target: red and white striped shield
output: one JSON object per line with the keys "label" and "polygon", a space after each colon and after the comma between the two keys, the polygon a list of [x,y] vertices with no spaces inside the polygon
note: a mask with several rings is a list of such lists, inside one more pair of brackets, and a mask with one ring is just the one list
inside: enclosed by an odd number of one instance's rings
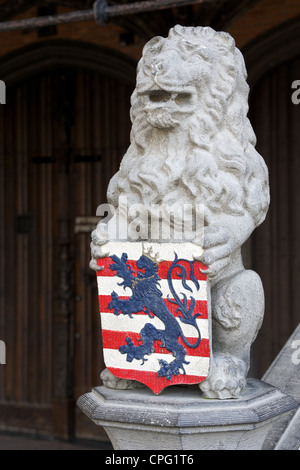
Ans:
{"label": "red and white striped shield", "polygon": [[99,269],[97,276],[102,332],[104,361],[107,368],[118,378],[135,380],[144,384],[157,394],[167,386],[179,384],[195,384],[205,380],[208,374],[210,361],[210,313],[208,285],[206,275],[200,271],[206,268],[200,261],[194,261],[195,245],[191,243],[172,243],[110,242],[104,247],[110,255],[98,260]]}

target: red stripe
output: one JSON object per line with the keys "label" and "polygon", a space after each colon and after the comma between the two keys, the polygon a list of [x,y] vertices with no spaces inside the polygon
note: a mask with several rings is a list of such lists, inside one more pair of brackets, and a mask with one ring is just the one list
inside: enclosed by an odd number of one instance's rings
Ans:
{"label": "red stripe", "polygon": [[[103,270],[97,271],[97,276],[101,276],[112,277],[116,275],[116,272],[110,269],[110,264],[114,263],[111,257],[107,257],[103,258],[97,259],[97,265],[104,268]],[[138,269],[136,265],[136,261],[132,260],[127,260],[127,264],[136,272]]]}
{"label": "red stripe", "polygon": [[[103,270],[97,271],[97,276],[113,277],[116,273],[110,269],[110,266],[113,262],[111,257],[105,257],[97,260],[97,265],[104,268]],[[161,279],[166,279],[168,271],[173,261],[164,261],[159,263],[158,274]],[[200,269],[204,270],[207,269],[205,265],[198,261],[194,261],[194,271],[195,275],[198,280],[206,280],[207,276],[201,273]],[[190,280],[190,269],[188,261],[181,261],[180,264],[181,266],[185,267],[187,275],[187,280]],[[180,275],[181,269],[177,268],[172,271],[172,279],[181,279]],[[127,263],[136,274],[138,270],[136,265],[136,261],[132,260],[127,260]]]}
{"label": "red stripe", "polygon": [[[193,265],[194,267],[194,273],[197,279],[200,280],[206,280],[207,276],[199,271],[201,270],[199,269],[205,270],[208,268],[202,263],[198,261],[194,261]],[[172,261],[164,261],[159,264],[158,274],[161,280],[162,279],[166,279],[168,271],[172,263]],[[180,261],[179,265],[184,267],[186,271],[187,275],[187,280],[190,280],[190,266],[188,261]],[[180,268],[177,268],[173,269],[171,278],[174,279],[181,279],[180,275],[181,271]]]}
{"label": "red stripe", "polygon": [[[105,330],[102,330],[103,349],[119,349],[120,346],[126,344],[126,339],[127,337],[131,338],[136,346],[140,345],[139,341],[140,337],[140,333]],[[210,357],[209,341],[207,338],[203,338],[200,343],[198,347],[193,349],[185,345],[181,337],[178,342],[186,348],[186,354],[191,356],[204,357]],[[169,351],[162,347],[160,341],[154,341],[154,352],[164,354],[171,354]],[[197,340],[197,338],[187,338],[187,340],[190,344],[194,344]]]}
{"label": "red stripe", "polygon": [[[195,306],[193,312],[194,314],[199,313],[201,314],[201,319],[206,319],[208,318],[207,305],[207,301],[200,300],[196,300],[195,302]],[[163,299],[168,309],[172,314],[175,317],[179,317],[183,315],[179,312],[181,311],[176,312],[177,308],[178,308],[177,304],[174,304],[168,301],[168,299]],[[190,306],[191,301],[187,299],[187,308],[191,307]]]}
{"label": "red stripe", "polygon": [[172,382],[164,377],[159,377],[156,372],[145,372],[128,369],[122,369],[109,367],[110,372],[117,377],[125,379],[135,380],[144,384],[150,388],[156,395],[165,388],[171,385],[186,384],[196,384],[204,381],[207,377],[192,375],[187,375],[181,374],[172,378]]}
{"label": "red stripe", "polygon": [[[194,314],[201,313],[201,319],[208,319],[207,305],[207,301],[197,300],[195,303]],[[107,313],[113,312],[108,308],[108,306],[111,300],[111,296],[107,295],[99,295],[99,304],[100,312]],[[172,315],[176,317],[180,317],[181,315],[180,311],[176,312],[176,309],[179,307],[175,304],[173,304],[166,299],[163,299],[167,307],[172,314]],[[129,296],[119,296],[119,300],[124,300],[129,299]],[[143,314],[148,315],[142,311],[132,314],[134,315],[138,314],[139,315]],[[188,300],[187,303],[188,309],[190,306],[190,300]]]}
{"label": "red stripe", "polygon": [[[108,306],[112,299],[110,295],[98,295],[100,312],[112,312],[112,310],[108,308]],[[118,296],[119,300],[127,300],[130,298],[127,296]],[[144,312],[139,312],[142,313]]]}

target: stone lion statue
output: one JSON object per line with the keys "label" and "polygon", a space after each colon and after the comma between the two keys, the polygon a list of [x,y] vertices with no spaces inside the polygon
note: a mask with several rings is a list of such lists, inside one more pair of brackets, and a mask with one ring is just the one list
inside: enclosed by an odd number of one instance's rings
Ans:
{"label": "stone lion statue", "polygon": [[[241,253],[241,247],[253,231],[265,218],[269,204],[268,171],[262,158],[255,149],[256,138],[247,116],[249,88],[246,81],[246,71],[243,57],[231,36],[224,32],[216,32],[209,27],[183,27],[178,25],[171,29],[167,38],[156,37],[146,44],[137,69],[137,84],[132,96],[131,117],[132,122],[131,143],[121,163],[119,171],[111,179],[108,189],[108,201],[116,207],[120,196],[126,196],[129,204],[141,203],[150,208],[152,204],[204,203],[204,235],[201,240],[195,235],[195,259],[201,260],[208,268],[206,272],[211,286],[213,356],[209,376],[199,386],[205,397],[226,399],[238,397],[245,386],[250,360],[250,348],[262,323],[264,311],[264,294],[260,278],[254,271],[244,269]],[[107,242],[101,222],[92,235],[92,268],[96,266],[95,260],[103,254],[103,245]],[[102,376],[107,386],[124,387],[119,379],[113,378],[107,370]],[[198,244],[202,246],[203,252],[197,251]]]}

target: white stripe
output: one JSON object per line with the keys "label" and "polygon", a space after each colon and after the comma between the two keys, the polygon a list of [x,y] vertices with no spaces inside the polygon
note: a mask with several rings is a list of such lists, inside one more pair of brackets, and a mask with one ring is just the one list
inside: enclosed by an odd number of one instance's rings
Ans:
{"label": "white stripe", "polygon": [[[132,293],[131,289],[129,288],[124,289],[123,286],[120,286],[117,284],[122,282],[122,279],[116,276],[112,277],[108,277],[99,275],[101,276],[97,276],[98,291],[99,295],[110,295],[114,291],[120,296],[127,296],[131,297]],[[182,281],[179,279],[173,279],[173,284],[175,291],[179,294],[185,292],[187,296],[191,295],[197,300],[207,300],[207,281],[199,281],[199,290],[197,291],[192,281],[187,281],[187,285],[191,287],[193,292],[192,293],[184,289],[182,285]],[[159,281],[160,289],[165,299],[169,295],[171,299],[172,297],[167,279],[163,279]]]}
{"label": "white stripe", "polygon": [[133,260],[137,260],[142,254],[143,249],[142,248],[142,244],[137,242],[108,242],[103,246],[103,250],[104,252],[108,252],[110,255],[114,254],[121,258],[122,253],[127,253],[128,257],[128,259]]}
{"label": "white stripe", "polygon": [[[165,329],[165,325],[159,318],[155,317],[151,318],[147,315],[140,315],[142,314],[134,315],[132,319],[127,315],[120,314],[119,316],[109,312],[101,312],[101,322],[102,330],[121,331],[139,333],[146,323],[150,323],[158,329]],[[197,338],[198,336],[197,330],[192,326],[181,322],[178,317],[176,318],[185,336],[191,338]],[[201,334],[201,338],[209,338],[209,326],[208,319],[204,319],[198,318],[196,321]]]}
{"label": "white stripe", "polygon": [[[152,353],[143,364],[141,360],[134,360],[131,362],[126,361],[126,354],[121,354],[118,350],[112,349],[104,349],[104,361],[107,367],[109,367],[139,371],[152,372],[157,372],[160,368],[159,360],[161,359],[171,363],[175,358],[170,354],[166,354]],[[187,375],[191,375],[206,376],[209,369],[209,357],[203,357],[189,356],[187,355],[185,359],[190,364],[184,364],[184,369]]]}
{"label": "white stripe", "polygon": [[168,243],[134,242],[126,242],[116,241],[106,243],[103,247],[103,251],[108,252],[110,255],[115,254],[120,257],[123,253],[127,253],[130,260],[137,260],[143,254],[143,250],[147,251],[152,247],[152,253],[157,254],[159,261],[167,260],[174,260],[174,252],[176,252],[179,258],[182,258],[192,260],[194,255],[200,256],[203,252],[203,249],[198,245],[191,242],[179,243]]}

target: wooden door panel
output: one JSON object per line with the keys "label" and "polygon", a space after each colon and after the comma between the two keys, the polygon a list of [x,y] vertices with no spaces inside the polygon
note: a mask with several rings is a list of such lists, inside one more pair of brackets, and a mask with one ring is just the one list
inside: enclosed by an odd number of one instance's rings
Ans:
{"label": "wooden door panel", "polygon": [[265,318],[256,343],[256,352],[258,363],[258,375],[262,376],[281,349],[300,321],[300,293],[299,289],[300,273],[300,247],[299,243],[300,229],[299,207],[300,201],[299,183],[300,177],[300,135],[299,131],[300,115],[300,105],[294,105],[291,99],[292,93],[292,82],[300,78],[300,57],[280,66],[270,72],[260,80],[253,92],[250,109],[252,122],[257,136],[257,148],[265,160],[269,169],[271,200],[270,208],[266,221],[255,232],[253,238],[253,265],[262,278],[265,291],[266,303]]}
{"label": "wooden door panel", "polygon": [[[51,401],[51,323],[53,280],[52,272],[53,226],[53,167],[49,165],[38,165],[34,163],[33,156],[47,154],[51,151],[51,138],[45,137],[50,128],[51,114],[49,106],[50,95],[45,95],[43,90],[47,89],[48,75],[40,79],[31,81],[9,92],[10,105],[0,108],[1,132],[1,214],[1,268],[0,272],[1,298],[1,336],[6,343],[7,353],[6,366],[0,370],[1,427],[26,427],[27,418],[34,430],[50,432],[52,428],[50,419]],[[34,418],[30,420],[30,409]],[[42,95],[44,99],[39,100]]]}
{"label": "wooden door panel", "polygon": [[129,110],[130,88],[97,72],[68,69],[57,69],[37,76],[8,90],[8,104],[0,107],[0,305],[0,339],[6,342],[6,365],[0,367],[0,429],[28,430],[66,438],[74,436],[106,438],[76,407],[76,400],[83,393],[100,384],[99,374],[103,368],[98,304],[95,273],[89,269],[90,249],[90,232],[76,230],[76,217],[95,216],[98,204],[104,202],[108,181],[118,168],[119,162],[128,144],[130,127]]}

